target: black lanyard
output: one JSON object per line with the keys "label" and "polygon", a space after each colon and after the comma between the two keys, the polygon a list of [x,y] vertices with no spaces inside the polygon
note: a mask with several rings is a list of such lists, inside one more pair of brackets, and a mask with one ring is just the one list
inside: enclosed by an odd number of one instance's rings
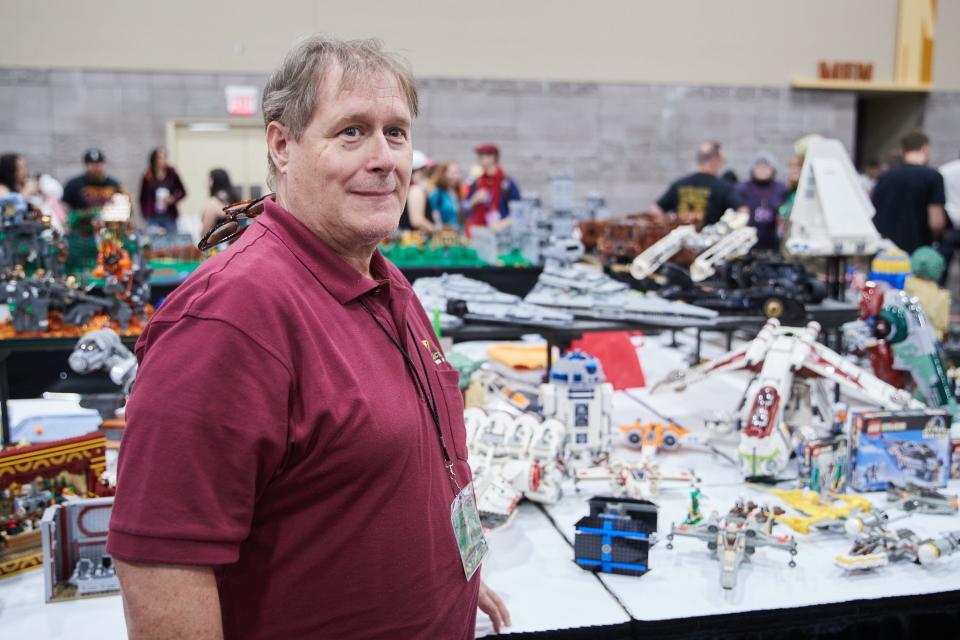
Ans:
{"label": "black lanyard", "polygon": [[[456,477],[455,467],[448,451],[443,433],[435,399],[423,356],[418,348],[417,352],[426,382],[425,386],[413,361],[407,351],[390,332],[380,320],[362,300],[356,299],[360,305],[374,321],[380,329],[401,354],[408,368],[416,381],[422,397],[434,424],[444,461],[444,465],[447,469],[454,488],[455,494],[460,494],[461,488]],[[416,338],[408,321],[406,327],[415,344]]]}

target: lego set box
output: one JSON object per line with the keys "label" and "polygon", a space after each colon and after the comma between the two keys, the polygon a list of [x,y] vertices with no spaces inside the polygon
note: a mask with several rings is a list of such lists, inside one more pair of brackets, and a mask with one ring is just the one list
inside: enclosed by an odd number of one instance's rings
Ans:
{"label": "lego set box", "polygon": [[960,439],[953,439],[951,442],[951,454],[950,475],[950,479],[960,479]]}
{"label": "lego set box", "polygon": [[951,452],[950,427],[952,417],[947,410],[919,410],[889,411],[855,413],[851,415],[851,468],[849,481],[852,488],[859,491],[874,491],[885,490],[889,483],[906,484],[910,483],[925,487],[945,487],[950,474]]}
{"label": "lego set box", "polygon": [[823,494],[828,493],[844,493],[848,481],[849,457],[849,444],[846,437],[833,437],[814,440],[804,443],[798,450],[799,469],[798,480],[798,486]]}
{"label": "lego set box", "polygon": [[649,570],[648,561],[649,547],[654,543],[657,526],[657,505],[646,500],[602,497],[595,497],[589,500],[590,514],[577,522],[575,540],[575,563],[588,571],[641,576]]}

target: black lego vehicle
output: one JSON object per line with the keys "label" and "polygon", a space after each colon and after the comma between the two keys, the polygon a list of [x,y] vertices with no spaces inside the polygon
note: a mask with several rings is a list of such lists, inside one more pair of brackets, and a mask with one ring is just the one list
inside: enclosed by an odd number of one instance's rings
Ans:
{"label": "black lego vehicle", "polygon": [[762,315],[769,318],[776,318],[787,324],[801,323],[807,320],[806,305],[820,303],[827,295],[826,285],[801,265],[784,261],[782,257],[757,255],[733,260],[719,266],[714,276],[700,283],[693,282],[687,269],[669,263],[662,265],[660,272],[667,282],[659,289],[659,295],[667,300],[681,301],[716,310],[721,313],[744,315]]}

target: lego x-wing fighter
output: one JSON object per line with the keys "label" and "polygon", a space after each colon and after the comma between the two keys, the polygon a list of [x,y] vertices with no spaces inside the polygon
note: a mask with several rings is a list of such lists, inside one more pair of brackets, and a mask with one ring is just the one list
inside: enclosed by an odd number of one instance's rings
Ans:
{"label": "lego x-wing fighter", "polygon": [[751,371],[755,376],[746,389],[740,404],[741,436],[737,451],[744,476],[774,476],[784,469],[800,435],[794,432],[812,428],[813,414],[817,413],[824,424],[831,424],[832,404],[825,382],[835,382],[846,392],[886,409],[922,408],[922,404],[905,391],[893,387],[816,341],[820,332],[820,325],[812,321],[804,327],[782,327],[777,319],[769,319],[753,341],[690,369],[673,373],[654,387],[651,392],[679,391],[716,373],[743,370]]}
{"label": "lego x-wing fighter", "polygon": [[762,547],[770,547],[787,551],[790,555],[789,567],[796,567],[797,542],[792,536],[776,536],[771,533],[775,514],[752,503],[744,504],[740,500],[726,516],[722,517],[715,511],[705,520],[696,525],[672,524],[670,533],[667,537],[667,549],[673,549],[673,541],[676,536],[688,537],[705,541],[712,556],[720,562],[720,582],[723,589],[732,590],[736,585],[740,565],[755,553],[756,549]]}

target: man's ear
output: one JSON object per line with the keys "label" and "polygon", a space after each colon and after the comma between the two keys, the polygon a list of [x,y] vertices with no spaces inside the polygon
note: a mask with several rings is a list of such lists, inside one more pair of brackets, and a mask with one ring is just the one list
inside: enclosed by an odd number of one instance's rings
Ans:
{"label": "man's ear", "polygon": [[290,139],[287,127],[276,121],[271,121],[266,128],[266,140],[268,148],[268,152],[276,168],[277,174],[284,174],[289,158],[289,145]]}

